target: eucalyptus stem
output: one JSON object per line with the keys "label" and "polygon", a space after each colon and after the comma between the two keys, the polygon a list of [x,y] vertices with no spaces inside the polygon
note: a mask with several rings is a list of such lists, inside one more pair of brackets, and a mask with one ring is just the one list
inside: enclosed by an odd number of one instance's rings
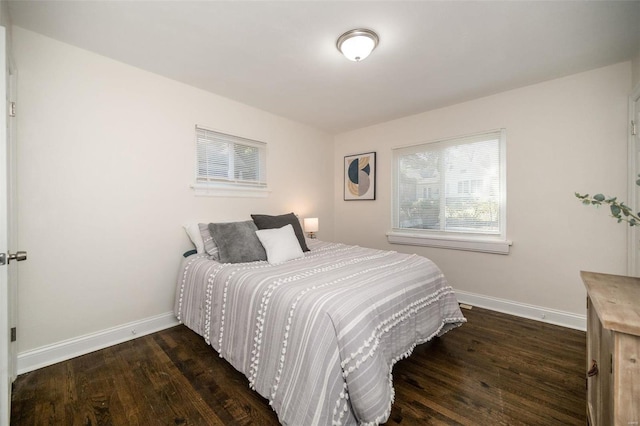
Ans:
{"label": "eucalyptus stem", "polygon": [[[576,192],[575,195],[585,205],[592,205],[599,206],[604,204],[609,205],[612,217],[616,218],[618,223],[627,222],[631,226],[640,226],[640,213],[634,214],[630,208],[622,202],[618,202],[616,197],[607,198],[602,194],[597,194],[591,197],[588,193],[583,195]],[[640,179],[636,183],[640,182]]]}

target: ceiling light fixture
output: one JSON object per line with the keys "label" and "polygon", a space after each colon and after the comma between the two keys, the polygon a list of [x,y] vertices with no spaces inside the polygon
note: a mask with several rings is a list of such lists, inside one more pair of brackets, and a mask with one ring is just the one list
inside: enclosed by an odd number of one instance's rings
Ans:
{"label": "ceiling light fixture", "polygon": [[375,48],[378,44],[379,40],[378,35],[373,31],[366,29],[355,29],[346,32],[339,37],[336,44],[339,51],[348,59],[352,61],[360,61],[366,58]]}

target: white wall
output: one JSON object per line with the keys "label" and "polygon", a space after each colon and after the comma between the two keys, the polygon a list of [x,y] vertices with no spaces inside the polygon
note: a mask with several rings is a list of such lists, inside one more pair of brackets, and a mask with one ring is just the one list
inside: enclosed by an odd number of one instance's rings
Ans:
{"label": "white wall", "polygon": [[[458,290],[575,313],[584,314],[584,291],[577,272],[582,269],[616,273],[626,272],[626,229],[607,217],[607,212],[581,206],[573,196],[574,191],[602,192],[623,196],[626,192],[626,104],[632,80],[637,81],[638,61],[620,64],[373,126],[333,137],[297,123],[102,57],[14,26],[13,45],[18,75],[18,195],[20,247],[29,251],[29,261],[20,264],[19,323],[19,352],[23,352],[170,311],[180,254],[191,247],[180,225],[190,221],[244,220],[253,212],[278,214],[291,211],[320,217],[321,238],[426,255],[438,264]],[[390,190],[391,147],[505,127],[508,143],[508,237],[515,242],[510,255],[505,256],[387,244],[385,234],[391,223]],[[269,185],[273,193],[266,199],[196,198],[189,187],[193,177],[195,123],[268,142]],[[342,200],[342,156],[372,150],[378,151],[378,200],[371,202],[346,202]]]}
{"label": "white wall", "polygon": [[[579,276],[580,269],[624,274],[626,270],[626,228],[608,217],[607,211],[582,206],[574,196],[574,191],[623,196],[627,195],[626,160],[627,98],[631,88],[631,63],[627,62],[463,103],[338,135],[335,139],[335,164],[342,164],[345,155],[376,150],[378,156],[377,201],[342,201],[342,170],[337,169],[335,183],[335,236],[343,242],[424,255],[435,261],[457,290],[582,315],[585,311],[585,292]],[[508,236],[514,243],[508,256],[387,244],[385,233],[391,227],[391,148],[396,147],[499,128],[507,128]]]}
{"label": "white wall", "polygon": [[[181,225],[190,221],[248,220],[250,213],[280,214],[294,211],[302,217],[309,215],[320,217],[320,237],[332,239],[333,188],[332,137],[317,130],[97,55],[14,26],[14,52],[18,73],[18,195],[20,248],[29,252],[29,260],[20,264],[19,317],[19,348],[20,352],[171,311],[181,254],[191,246]],[[193,181],[195,123],[268,143],[268,183],[272,192],[267,199],[242,199],[195,197],[189,186]]]}

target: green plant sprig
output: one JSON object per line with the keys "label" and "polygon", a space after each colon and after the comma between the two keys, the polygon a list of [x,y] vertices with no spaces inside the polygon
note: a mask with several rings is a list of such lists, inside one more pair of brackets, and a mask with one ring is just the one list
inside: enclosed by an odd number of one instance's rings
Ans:
{"label": "green plant sprig", "polygon": [[[597,194],[591,197],[587,194],[582,195],[576,192],[575,195],[585,205],[594,205],[597,207],[603,204],[609,205],[612,217],[616,218],[618,223],[625,221],[631,226],[640,226],[640,212],[636,214],[623,202],[618,202],[616,197],[607,198],[602,194]],[[640,179],[638,179],[634,182],[640,187]],[[640,178],[640,174],[637,176]]]}
{"label": "green plant sprig", "polygon": [[[627,222],[631,226],[640,226],[640,212],[636,214],[623,202],[618,202],[616,197],[607,198],[602,194],[597,194],[591,197],[587,194],[582,195],[576,192],[575,195],[585,205],[592,205],[599,206],[604,204],[609,205],[612,217],[616,218],[618,223]],[[640,186],[640,178],[635,183]]]}

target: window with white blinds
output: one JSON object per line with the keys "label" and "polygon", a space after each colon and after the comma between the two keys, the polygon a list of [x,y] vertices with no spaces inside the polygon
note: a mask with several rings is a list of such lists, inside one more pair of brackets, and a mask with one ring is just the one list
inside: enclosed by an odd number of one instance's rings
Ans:
{"label": "window with white blinds", "polygon": [[196,126],[196,188],[202,188],[207,187],[246,190],[266,189],[266,147],[265,143],[223,133]]}
{"label": "window with white blinds", "polygon": [[[393,230],[390,234],[406,232],[410,235],[449,236],[454,235],[458,238],[466,236],[505,239],[506,219],[505,130],[490,132],[400,148],[393,149]],[[413,240],[412,244],[427,245],[417,243]]]}

